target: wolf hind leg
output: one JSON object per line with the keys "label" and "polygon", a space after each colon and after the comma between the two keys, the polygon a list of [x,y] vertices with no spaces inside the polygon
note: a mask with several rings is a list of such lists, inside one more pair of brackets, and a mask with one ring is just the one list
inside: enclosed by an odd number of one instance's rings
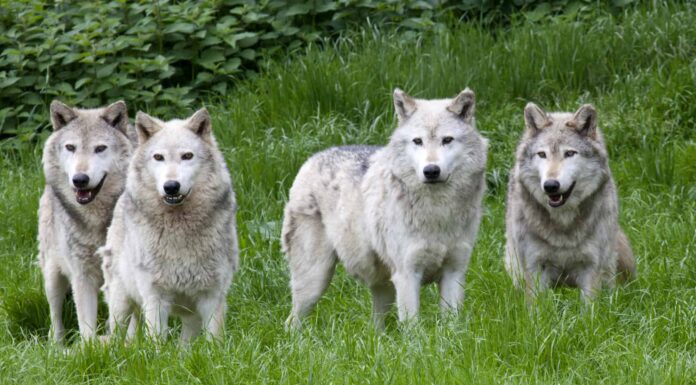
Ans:
{"label": "wolf hind leg", "polygon": [[627,282],[636,277],[636,262],[628,239],[623,231],[619,230],[619,232],[616,241],[617,263],[617,269],[616,273],[619,282]]}
{"label": "wolf hind leg", "polygon": [[286,322],[287,327],[297,328],[301,327],[301,321],[312,309],[326,290],[334,274],[336,262],[336,257],[334,249],[326,233],[325,228],[319,215],[300,215],[287,211],[286,220],[283,231],[285,235],[285,248],[289,265],[291,280],[290,284],[292,293],[292,310]]}
{"label": "wolf hind leg", "polygon": [[65,334],[65,330],[62,318],[62,313],[64,301],[70,286],[68,279],[57,269],[53,268],[48,268],[44,273],[44,280],[45,292],[49,306],[51,323],[51,333],[55,342],[62,342]]}

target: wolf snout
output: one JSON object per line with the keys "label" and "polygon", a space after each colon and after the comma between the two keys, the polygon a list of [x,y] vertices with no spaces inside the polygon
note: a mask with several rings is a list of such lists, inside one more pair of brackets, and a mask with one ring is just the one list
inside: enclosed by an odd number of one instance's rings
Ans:
{"label": "wolf snout", "polygon": [[426,181],[436,181],[440,176],[441,171],[439,166],[432,164],[425,166],[423,170],[423,173],[426,179]]}
{"label": "wolf snout", "polygon": [[163,188],[166,194],[171,195],[173,195],[178,194],[181,186],[179,182],[173,180],[169,180],[164,183]]}
{"label": "wolf snout", "polygon": [[551,180],[548,180],[543,183],[543,187],[545,192],[551,194],[556,193],[559,191],[560,187],[560,183],[559,181],[554,179],[549,179]]}
{"label": "wolf snout", "polygon": [[89,176],[83,173],[79,173],[79,174],[74,175],[72,179],[73,185],[77,188],[86,188],[89,184],[90,179]]}

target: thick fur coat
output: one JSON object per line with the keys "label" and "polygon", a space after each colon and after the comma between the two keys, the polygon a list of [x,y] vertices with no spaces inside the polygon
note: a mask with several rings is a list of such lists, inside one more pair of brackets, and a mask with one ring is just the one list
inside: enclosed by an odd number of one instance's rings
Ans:
{"label": "thick fur coat", "polygon": [[42,160],[46,184],[39,206],[38,240],[39,244],[39,261],[43,275],[46,295],[49,303],[53,336],[58,341],[62,340],[65,332],[62,317],[63,303],[68,290],[72,289],[77,311],[80,333],[83,338],[91,338],[96,331],[98,291],[103,280],[100,260],[95,252],[104,242],[116,201],[124,189],[126,181],[126,172],[132,149],[131,143],[127,137],[128,117],[125,103],[117,102],[105,108],[93,109],[79,109],[54,101],[51,105],[51,119],[54,131],[45,143]]}
{"label": "thick fur coat", "polygon": [[164,336],[167,330],[167,321],[171,313],[182,317],[182,341],[188,341],[203,328],[211,336],[218,336],[223,327],[226,308],[226,296],[234,273],[238,268],[238,244],[236,230],[236,201],[229,174],[223,157],[212,134],[210,117],[206,110],[201,110],[188,119],[163,122],[140,112],[135,120],[140,142],[130,165],[126,190],[116,206],[113,223],[109,230],[107,245],[100,251],[104,255],[105,291],[110,313],[109,320],[112,330],[124,325],[130,317],[129,335],[133,334],[138,315],[142,314],[152,336]]}
{"label": "thick fur coat", "polygon": [[293,184],[286,207],[282,233],[282,243],[290,266],[293,307],[287,324],[297,327],[328,286],[338,259],[342,262],[348,273],[358,278],[369,286],[373,295],[373,313],[376,327],[383,327],[384,317],[391,304],[396,300],[400,320],[412,319],[418,314],[420,285],[436,281],[440,288],[442,310],[456,312],[463,299],[465,275],[480,223],[484,190],[487,141],[476,131],[474,115],[474,93],[467,89],[453,99],[435,100],[417,100],[397,89],[394,94],[394,102],[400,123],[386,147],[353,146],[333,148],[314,155],[301,168]]}
{"label": "thick fur coat", "polygon": [[531,102],[525,109],[526,130],[518,147],[516,163],[510,174],[506,220],[507,240],[505,265],[515,284],[526,289],[528,296],[533,297],[543,288],[559,285],[579,287],[584,299],[588,300],[594,297],[603,284],[612,286],[617,275],[627,279],[635,274],[635,264],[628,240],[618,225],[618,202],[616,190],[609,167],[605,143],[597,124],[596,110],[590,105],[584,105],[575,113],[547,113]]}

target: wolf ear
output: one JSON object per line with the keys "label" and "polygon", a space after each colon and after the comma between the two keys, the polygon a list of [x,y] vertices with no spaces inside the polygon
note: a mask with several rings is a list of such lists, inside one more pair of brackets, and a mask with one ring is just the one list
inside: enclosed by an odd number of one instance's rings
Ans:
{"label": "wolf ear", "polygon": [[106,123],[122,132],[126,134],[128,127],[128,116],[126,103],[121,100],[112,104],[105,108],[101,115],[101,117]]}
{"label": "wolf ear", "polygon": [[143,112],[138,111],[136,118],[135,125],[138,136],[138,143],[141,144],[145,142],[149,139],[156,133],[162,129],[160,122],[156,119]]}
{"label": "wolf ear", "polygon": [[399,123],[402,123],[415,112],[416,108],[416,101],[412,97],[408,95],[402,90],[396,87],[393,93],[393,100]]}
{"label": "wolf ear", "polygon": [[188,128],[196,134],[202,137],[206,137],[210,135],[212,131],[212,127],[211,118],[209,113],[206,108],[201,108],[192,115],[188,120],[187,124]]}
{"label": "wolf ear", "polygon": [[575,128],[580,135],[587,136],[594,138],[596,133],[597,123],[597,114],[595,108],[590,104],[586,104],[581,106],[575,114],[572,122]]}
{"label": "wolf ear", "polygon": [[77,117],[76,111],[72,108],[57,100],[52,100],[50,107],[50,114],[52,126],[54,131],[60,130]]}
{"label": "wolf ear", "polygon": [[457,95],[457,96],[447,108],[451,112],[461,117],[467,122],[471,122],[474,116],[475,104],[475,95],[473,91],[468,88],[466,88]]}
{"label": "wolf ear", "polygon": [[524,110],[524,114],[527,131],[536,132],[548,126],[550,123],[547,113],[545,111],[535,104],[530,102],[526,106]]}

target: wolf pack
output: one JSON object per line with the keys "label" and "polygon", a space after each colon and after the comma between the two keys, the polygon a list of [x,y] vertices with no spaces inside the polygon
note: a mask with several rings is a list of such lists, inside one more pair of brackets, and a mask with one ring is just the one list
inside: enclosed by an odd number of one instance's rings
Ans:
{"label": "wolf pack", "polygon": [[[171,315],[181,319],[180,341],[187,342],[202,333],[211,340],[220,336],[224,328],[228,292],[240,264],[236,222],[237,205],[232,180],[214,135],[211,116],[204,107],[188,118],[165,121],[139,111],[132,126],[123,100],[98,109],[80,109],[54,100],[49,109],[53,131],[45,143],[42,162],[46,182],[39,209],[39,261],[50,311],[52,337],[59,343],[66,337],[62,317],[65,298],[71,290],[82,340],[122,337],[133,338],[139,329],[154,339],[166,339]],[[392,95],[398,123],[386,146],[339,146],[316,153],[302,165],[289,192],[282,225],[281,244],[289,268],[292,305],[285,327],[297,330],[329,285],[338,262],[372,291],[374,327],[383,330],[388,312],[395,303],[399,321],[407,324],[418,317],[421,286],[436,282],[443,314],[456,314],[463,301],[466,274],[480,226],[486,185],[487,141],[476,128],[474,92],[467,88],[452,99],[427,100],[414,98],[397,88]],[[515,286],[522,290],[531,306],[541,291],[558,286],[578,287],[582,299],[589,305],[604,287],[635,277],[636,268],[629,241],[619,225],[617,194],[595,108],[587,103],[574,112],[548,112],[530,102],[523,112],[524,128],[510,173],[507,193],[505,267]],[[108,306],[108,327],[98,328],[97,314],[100,290]]]}

